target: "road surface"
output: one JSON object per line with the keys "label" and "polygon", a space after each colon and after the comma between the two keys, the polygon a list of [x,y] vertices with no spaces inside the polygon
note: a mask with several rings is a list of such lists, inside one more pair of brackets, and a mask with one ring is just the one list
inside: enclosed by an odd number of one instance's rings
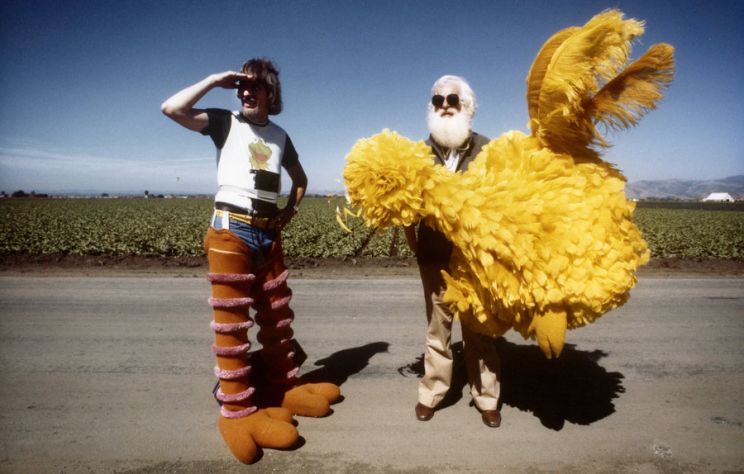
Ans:
{"label": "road surface", "polygon": [[628,304],[602,317],[596,324],[569,333],[563,356],[557,361],[546,361],[533,343],[511,332],[499,344],[503,362],[502,426],[496,430],[484,427],[460,380],[444,407],[427,423],[416,421],[414,414],[424,332],[423,302],[419,282],[413,278],[355,279],[349,280],[289,279],[294,291],[295,331],[309,357],[303,368],[339,382],[345,398],[328,418],[298,418],[302,444],[290,451],[266,450],[259,462],[249,467],[236,462],[222,443],[215,426],[218,409],[210,393],[213,383],[208,285],[204,278],[3,274],[0,281],[0,472],[132,472],[136,473],[295,472],[429,473],[434,472],[632,472],[643,473],[744,471],[744,278],[641,278]]}

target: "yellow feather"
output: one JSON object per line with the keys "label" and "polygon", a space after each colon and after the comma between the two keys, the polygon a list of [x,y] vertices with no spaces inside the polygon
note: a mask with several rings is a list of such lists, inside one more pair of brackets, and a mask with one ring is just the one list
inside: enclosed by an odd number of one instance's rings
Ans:
{"label": "yellow feather", "polygon": [[631,41],[644,32],[642,23],[635,20],[623,20],[623,14],[615,10],[608,10],[594,17],[585,25],[566,38],[556,50],[545,72],[540,91],[537,124],[539,128],[536,134],[544,144],[556,152],[567,153],[579,158],[596,158],[597,154],[587,147],[594,139],[594,128],[583,112],[584,101],[599,89],[598,80],[610,80],[627,61]]}
{"label": "yellow feather", "polygon": [[601,122],[610,128],[615,129],[627,128],[636,124],[645,113],[655,108],[657,102],[662,96],[661,90],[670,84],[673,78],[674,66],[674,48],[667,44],[658,44],[653,46],[642,56],[630,65],[620,74],[605,85],[592,99],[587,108],[587,113],[596,121]]}
{"label": "yellow feather", "polygon": [[349,233],[352,233],[352,230],[343,222],[339,208],[337,206],[336,211],[336,220],[342,229]]}
{"label": "yellow feather", "polygon": [[560,31],[547,40],[536,57],[528,73],[526,81],[527,85],[527,98],[529,115],[530,119],[538,119],[539,97],[543,79],[547,69],[557,48],[571,35],[579,28],[577,27],[570,27]]}

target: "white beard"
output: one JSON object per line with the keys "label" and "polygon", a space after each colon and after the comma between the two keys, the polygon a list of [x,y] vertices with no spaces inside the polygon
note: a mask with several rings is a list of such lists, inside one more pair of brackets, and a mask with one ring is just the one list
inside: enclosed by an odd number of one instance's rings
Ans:
{"label": "white beard", "polygon": [[432,137],[437,144],[449,149],[454,149],[460,147],[470,137],[471,129],[472,117],[462,111],[457,112],[453,115],[443,117],[430,108],[427,115],[427,124]]}

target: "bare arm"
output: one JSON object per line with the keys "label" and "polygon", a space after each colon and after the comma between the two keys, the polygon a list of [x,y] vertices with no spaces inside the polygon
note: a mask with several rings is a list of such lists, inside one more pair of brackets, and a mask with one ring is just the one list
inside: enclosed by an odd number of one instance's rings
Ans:
{"label": "bare arm", "polygon": [[287,225],[297,211],[296,210],[303,198],[307,189],[307,177],[301,164],[298,161],[297,164],[290,166],[286,170],[292,182],[292,187],[289,194],[289,199],[286,206],[280,213],[278,217],[279,221],[279,227],[282,228]]}
{"label": "bare arm", "polygon": [[247,78],[245,74],[229,71],[213,74],[198,82],[178,92],[162,103],[161,111],[167,116],[184,127],[194,131],[201,132],[208,126],[208,116],[204,109],[193,108],[195,104],[208,92],[215,87],[231,89],[237,88],[238,81]]}

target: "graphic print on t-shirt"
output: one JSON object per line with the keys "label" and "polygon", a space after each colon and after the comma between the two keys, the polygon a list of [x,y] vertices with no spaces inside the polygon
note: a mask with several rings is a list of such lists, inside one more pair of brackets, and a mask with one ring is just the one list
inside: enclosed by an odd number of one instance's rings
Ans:
{"label": "graphic print on t-shirt", "polygon": [[271,157],[272,151],[267,145],[262,138],[257,138],[254,142],[249,145],[251,167],[254,169],[264,170],[268,168],[268,161]]}

